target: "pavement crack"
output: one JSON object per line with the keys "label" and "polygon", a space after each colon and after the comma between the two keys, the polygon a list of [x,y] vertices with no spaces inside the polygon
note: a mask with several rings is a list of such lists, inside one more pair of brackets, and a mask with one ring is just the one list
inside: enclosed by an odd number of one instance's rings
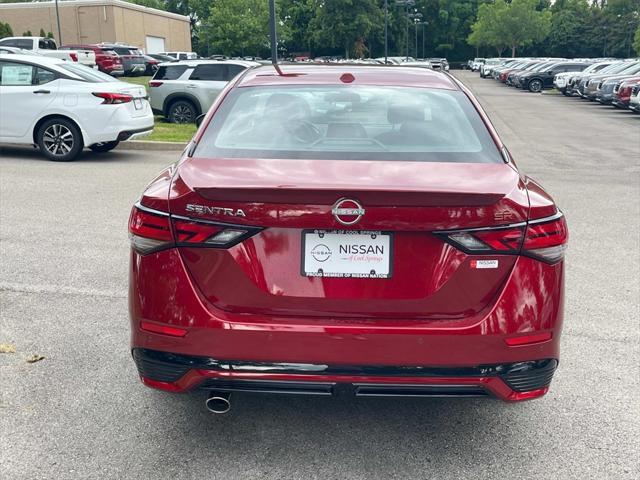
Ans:
{"label": "pavement crack", "polygon": [[5,292],[30,293],[35,294],[50,294],[61,295],[84,296],[98,297],[115,298],[126,298],[126,291],[105,290],[90,288],[80,288],[65,286],[58,286],[37,284],[31,285],[14,283],[0,282],[0,291]]}

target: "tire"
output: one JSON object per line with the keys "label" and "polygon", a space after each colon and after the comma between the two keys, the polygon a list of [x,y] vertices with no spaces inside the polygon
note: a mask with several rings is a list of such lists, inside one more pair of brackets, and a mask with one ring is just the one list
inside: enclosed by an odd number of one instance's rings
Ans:
{"label": "tire", "polygon": [[197,110],[193,103],[187,100],[179,100],[172,103],[169,107],[167,117],[171,123],[180,123],[178,124],[194,123],[197,116]]}
{"label": "tire", "polygon": [[112,142],[107,142],[97,143],[90,146],[89,147],[93,152],[100,153],[104,153],[109,151],[115,148],[119,143],[119,141],[110,141]]}
{"label": "tire", "polygon": [[47,120],[40,126],[36,134],[36,141],[42,154],[50,160],[63,162],[75,160],[81,152],[84,146],[81,133],[77,126],[69,120],[60,117]]}
{"label": "tire", "polygon": [[528,85],[528,89],[532,92],[537,93],[541,92],[543,89],[543,84],[541,80],[537,79],[534,79],[530,81]]}

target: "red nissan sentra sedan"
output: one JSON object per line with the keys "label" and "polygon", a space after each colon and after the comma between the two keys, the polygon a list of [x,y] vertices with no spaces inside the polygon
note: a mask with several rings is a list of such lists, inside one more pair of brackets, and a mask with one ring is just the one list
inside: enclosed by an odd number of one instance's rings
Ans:
{"label": "red nissan sentra sedan", "polygon": [[564,255],[568,234],[564,216],[541,186],[520,172],[473,95],[459,81],[445,73],[411,68],[340,65],[293,65],[251,68],[231,82],[212,107],[180,161],[164,170],[145,190],[130,216],[131,260],[129,297],[133,356],[143,383],[173,393],[198,388],[209,391],[208,408],[219,413],[228,410],[230,391],[331,395],[338,393],[359,396],[493,396],[509,402],[536,398],[546,394],[558,361],[563,311]]}

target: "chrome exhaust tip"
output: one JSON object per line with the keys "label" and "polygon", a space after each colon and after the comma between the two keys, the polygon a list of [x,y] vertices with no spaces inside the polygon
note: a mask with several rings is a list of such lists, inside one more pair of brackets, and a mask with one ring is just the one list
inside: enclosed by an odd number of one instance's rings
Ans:
{"label": "chrome exhaust tip", "polygon": [[228,412],[231,408],[230,399],[231,393],[227,392],[211,391],[208,396],[205,402],[206,408],[211,412],[217,414],[224,414]]}

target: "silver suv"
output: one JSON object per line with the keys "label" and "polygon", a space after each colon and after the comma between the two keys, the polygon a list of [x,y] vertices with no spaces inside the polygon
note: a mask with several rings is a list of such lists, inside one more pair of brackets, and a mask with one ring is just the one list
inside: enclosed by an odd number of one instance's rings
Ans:
{"label": "silver suv", "polygon": [[255,62],[245,61],[225,61],[195,60],[160,64],[158,69],[149,84],[150,100],[151,106],[155,114],[164,115],[171,123],[193,123],[199,115],[206,112],[219,94],[230,80],[246,69],[260,64]]}

